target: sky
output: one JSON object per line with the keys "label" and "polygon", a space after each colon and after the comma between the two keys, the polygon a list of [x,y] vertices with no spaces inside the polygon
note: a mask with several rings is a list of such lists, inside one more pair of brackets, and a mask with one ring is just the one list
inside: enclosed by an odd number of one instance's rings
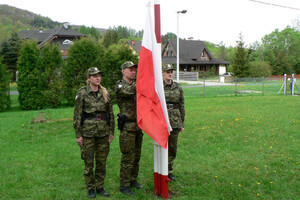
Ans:
{"label": "sky", "polygon": [[[277,29],[282,30],[288,26],[294,26],[296,21],[300,21],[300,0],[160,0],[161,18],[161,33],[164,34],[171,32],[177,34],[177,24],[179,24],[178,34],[180,38],[190,38],[207,41],[217,44],[223,43],[227,46],[235,46],[241,33],[247,46],[256,41],[260,42],[264,36],[271,33]],[[5,4],[33,12],[52,19],[59,22],[68,22],[72,25],[82,25],[99,28],[105,28],[123,26],[134,29],[138,31],[144,29],[148,2],[150,2],[153,10],[153,0],[87,0],[83,1],[75,0],[70,1],[60,0],[53,0],[49,1],[39,0],[0,0],[0,4]],[[178,17],[177,11],[188,10],[185,14],[180,13]]]}

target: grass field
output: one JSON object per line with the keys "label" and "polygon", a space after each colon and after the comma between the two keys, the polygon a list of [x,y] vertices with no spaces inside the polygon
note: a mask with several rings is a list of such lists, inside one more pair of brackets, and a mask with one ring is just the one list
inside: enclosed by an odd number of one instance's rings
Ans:
{"label": "grass field", "polygon": [[[203,98],[192,88],[185,88],[186,112],[185,130],[179,137],[178,156],[175,161],[174,172],[178,180],[169,184],[169,199],[300,199],[299,167],[300,139],[300,96],[247,96]],[[88,199],[83,176],[83,162],[80,158],[79,148],[76,143],[72,123],[73,108],[50,109],[39,111],[23,111],[18,108],[17,96],[12,96],[13,107],[11,111],[0,113],[0,195],[0,199]],[[145,134],[141,159],[139,181],[145,187],[140,190],[134,190],[136,195],[130,199],[155,199],[153,177],[153,142],[149,136]],[[115,139],[111,145],[107,166],[107,176],[105,184],[106,189],[111,195],[110,199],[129,199],[119,192],[119,184],[120,154],[118,138],[120,132],[116,130]],[[31,123],[34,118],[41,115],[42,111],[47,120],[45,123]],[[114,108],[117,115],[117,107]],[[103,198],[97,195],[97,199]]]}

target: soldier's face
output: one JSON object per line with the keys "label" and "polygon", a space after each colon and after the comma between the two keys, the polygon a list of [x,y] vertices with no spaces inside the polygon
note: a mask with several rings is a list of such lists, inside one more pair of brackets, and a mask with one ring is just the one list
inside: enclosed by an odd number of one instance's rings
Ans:
{"label": "soldier's face", "polygon": [[164,72],[163,73],[163,79],[168,82],[169,81],[173,79],[173,70],[169,70]]}
{"label": "soldier's face", "polygon": [[88,80],[90,83],[91,84],[95,86],[96,86],[100,85],[101,79],[101,75],[99,72],[98,74],[94,74],[89,77]]}
{"label": "soldier's face", "polygon": [[135,78],[136,72],[136,67],[128,67],[130,68],[126,68],[122,70],[123,76],[125,79],[132,80]]}

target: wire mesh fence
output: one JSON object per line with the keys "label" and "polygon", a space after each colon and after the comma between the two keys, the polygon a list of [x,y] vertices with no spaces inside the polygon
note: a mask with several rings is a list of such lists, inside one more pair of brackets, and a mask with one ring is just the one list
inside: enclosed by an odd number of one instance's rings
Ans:
{"label": "wire mesh fence", "polygon": [[[187,90],[185,90],[185,96],[213,97],[230,96],[253,96],[276,95],[284,95],[283,84],[285,84],[286,92],[287,96],[288,95],[292,94],[292,80],[288,79],[285,83],[283,78],[277,76],[275,77],[227,77],[223,80],[220,79],[202,78],[197,81],[185,83],[184,80],[181,84],[183,88],[190,88]],[[299,84],[296,83],[296,79],[294,79],[294,95],[300,95],[300,89]]]}

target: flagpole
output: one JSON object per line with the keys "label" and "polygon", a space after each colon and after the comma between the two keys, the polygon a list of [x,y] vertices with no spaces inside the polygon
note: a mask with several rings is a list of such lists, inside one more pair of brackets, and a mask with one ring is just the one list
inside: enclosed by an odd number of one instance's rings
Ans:
{"label": "flagpole", "polygon": [[[155,142],[154,147],[154,156],[159,156],[153,159],[157,162],[159,162],[154,164],[157,168],[157,175],[155,171],[154,172],[154,176],[155,192],[158,195],[162,195],[160,196],[164,199],[168,199],[168,182],[170,181],[168,177],[168,148],[163,148],[160,146]],[[161,49],[161,28],[160,7],[160,0],[154,0],[154,4],[155,28],[155,32],[157,43],[158,43],[160,48],[158,49]],[[159,56],[161,59],[161,54]]]}

